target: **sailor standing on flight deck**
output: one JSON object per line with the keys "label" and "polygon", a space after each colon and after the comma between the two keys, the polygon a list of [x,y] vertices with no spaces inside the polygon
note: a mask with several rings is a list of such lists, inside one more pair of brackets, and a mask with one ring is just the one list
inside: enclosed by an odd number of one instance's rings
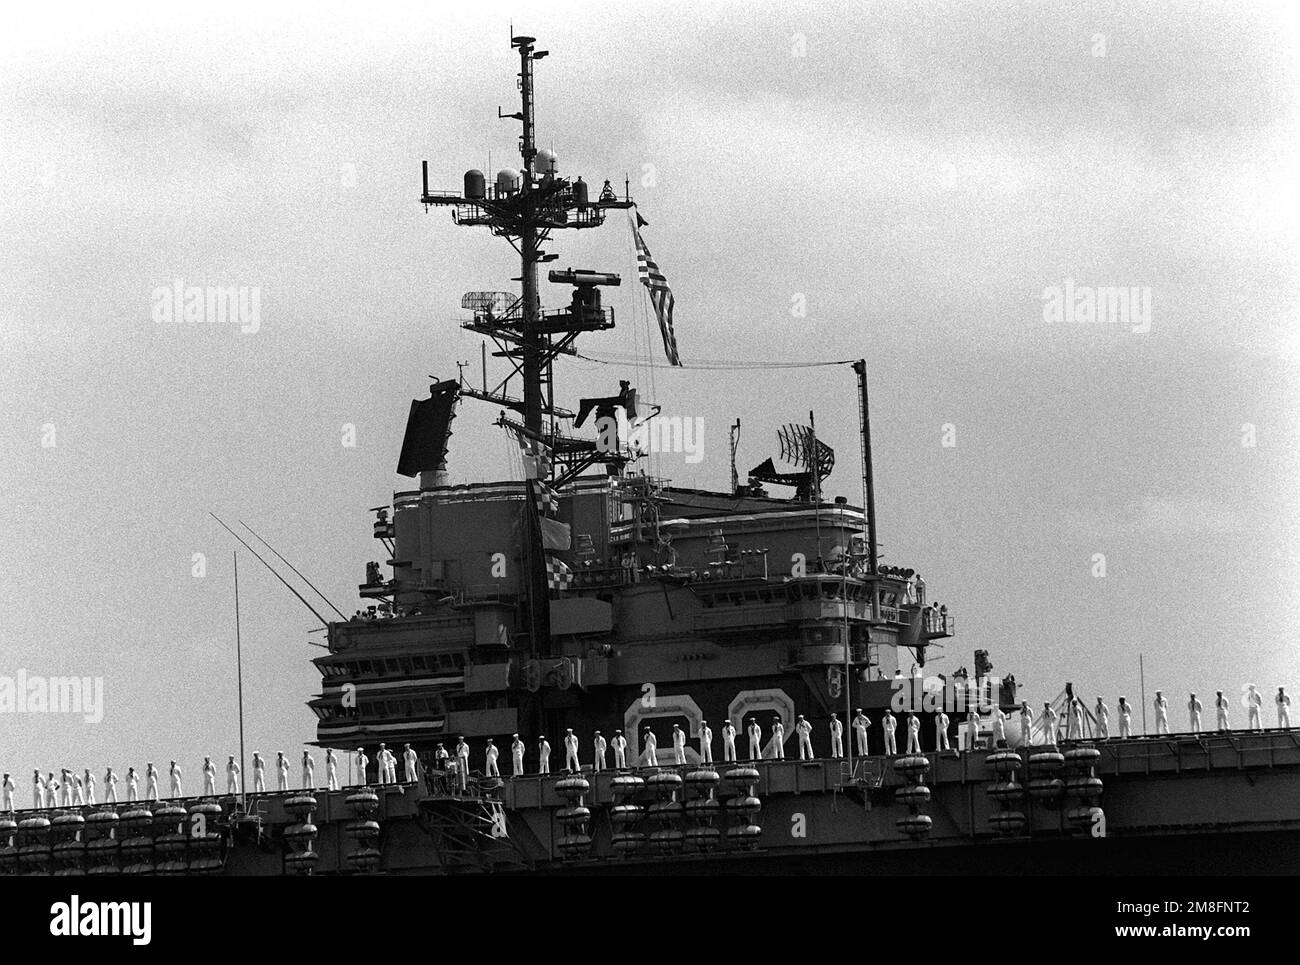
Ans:
{"label": "sailor standing on flight deck", "polygon": [[657,740],[651,729],[648,726],[643,729],[643,743],[642,762],[644,766],[657,766]]}
{"label": "sailor standing on flight deck", "polygon": [[418,760],[418,756],[411,748],[409,743],[404,744],[403,758],[405,783],[411,784],[417,782]]}
{"label": "sailor standing on flight deck", "polygon": [[525,745],[516,732],[512,737],[511,751],[512,755],[512,776],[517,777],[523,774]]}
{"label": "sailor standing on flight deck", "polygon": [[126,778],[128,797],[128,802],[133,802],[138,800],[138,776],[133,766],[129,766]]}
{"label": "sailor standing on flight deck", "polygon": [[600,730],[596,730],[594,734],[593,744],[594,760],[594,771],[600,772],[606,769],[607,763],[606,759],[607,747],[607,743]]}
{"label": "sailor standing on flight deck", "polygon": [[799,760],[814,760],[814,755],[811,742],[812,726],[803,715],[797,715],[795,729],[798,739]]}
{"label": "sailor standing on flight deck", "polygon": [[309,751],[304,750],[301,765],[302,788],[305,790],[312,790],[315,788],[314,779],[314,759]]}
{"label": "sailor standing on flight deck", "polygon": [[896,735],[895,737],[897,722],[893,715],[891,710],[887,709],[882,719],[882,729],[884,733],[885,754],[890,756],[897,755],[896,744]]}
{"label": "sailor standing on flight deck", "polygon": [[331,791],[336,791],[339,789],[337,776],[337,762],[336,757],[332,748],[326,748],[326,755],[327,781],[327,789]]}
{"label": "sailor standing on flight deck", "polygon": [[1109,735],[1108,729],[1109,717],[1109,709],[1100,695],[1098,695],[1094,713],[1097,723],[1097,738],[1103,740],[1108,739]]}
{"label": "sailor standing on flight deck", "polygon": [[72,804],[72,791],[71,772],[66,768],[62,768],[60,774],[62,780],[61,789],[61,802],[64,806],[68,806]]}
{"label": "sailor standing on flight deck", "polygon": [[761,758],[761,729],[755,717],[751,717],[746,730],[748,739],[748,760],[757,760]]}
{"label": "sailor standing on flight deck", "polygon": [[727,718],[721,728],[723,745],[724,762],[733,762],[737,761],[735,742],[736,733],[734,725],[731,719]]}
{"label": "sailor standing on flight deck", "polygon": [[95,779],[88,768],[84,772],[84,780],[86,795],[85,800],[88,805],[96,805],[96,792],[95,794],[96,784]]}
{"label": "sailor standing on flight deck", "polygon": [[935,731],[936,751],[950,750],[948,730],[951,721],[947,715],[941,708],[935,716]]}
{"label": "sailor standing on flight deck", "polygon": [[1290,724],[1289,716],[1290,696],[1285,694],[1284,687],[1279,687],[1275,701],[1277,713],[1278,727],[1281,729],[1290,729]]}
{"label": "sailor standing on flight deck", "polygon": [[627,759],[626,754],[628,743],[621,729],[616,729],[615,735],[611,741],[614,753],[614,765],[616,769],[625,769],[627,766]]}
{"label": "sailor standing on flight deck", "polygon": [[1032,714],[1026,701],[1022,701],[1019,714],[1021,731],[1021,746],[1027,747],[1032,745],[1032,727],[1033,719]]}
{"label": "sailor standing on flight deck", "polygon": [[203,796],[216,796],[215,786],[216,770],[209,756],[205,756],[202,769],[203,779]]}
{"label": "sailor standing on flight deck", "polygon": [[[265,776],[265,763],[259,752],[253,751],[252,762],[254,774],[254,793],[260,793],[266,791]],[[357,760],[363,765],[366,761],[363,750],[360,746],[357,750]],[[366,783],[364,765],[360,770],[362,784]]]}
{"label": "sailor standing on flight deck", "polygon": [[44,785],[38,769],[34,770],[33,787],[33,807],[40,810],[44,805]]}
{"label": "sailor standing on flight deck", "polygon": [[377,783],[382,786],[388,783],[388,753],[385,743],[380,742],[377,753]]}
{"label": "sailor standing on flight deck", "polygon": [[919,736],[920,730],[920,721],[915,712],[909,712],[907,716],[908,737],[906,753],[921,753],[921,748]]}
{"label": "sailor standing on flight deck", "polygon": [[391,750],[386,749],[384,753],[387,763],[387,783],[397,785],[397,757]]}
{"label": "sailor standing on flight deck", "polygon": [[1131,739],[1131,724],[1132,714],[1131,705],[1128,704],[1125,697],[1121,695],[1118,701],[1117,711],[1119,715],[1119,739]]}
{"label": "sailor standing on flight deck", "polygon": [[237,794],[239,790],[238,784],[241,768],[232,755],[229,755],[226,767],[227,775],[227,794]]}
{"label": "sailor standing on flight deck", "polygon": [[[359,785],[363,786],[368,784],[366,770],[369,760],[362,747],[358,747],[355,758],[358,780]],[[255,780],[258,780],[259,770],[256,765],[260,762],[256,753],[254,754],[255,772]]]}
{"label": "sailor standing on flight deck", "polygon": [[571,729],[567,729],[563,741],[565,749],[565,771],[571,773],[578,773],[581,769],[578,752],[579,740]]}
{"label": "sailor standing on flight deck", "polygon": [[978,713],[973,705],[968,710],[966,719],[969,744],[967,750],[975,750],[979,737],[981,720]]}
{"label": "sailor standing on flight deck", "polygon": [[844,757],[843,746],[843,733],[842,722],[839,721],[835,712],[831,712],[829,726],[831,742],[831,756],[835,759],[840,759]]}
{"label": "sailor standing on flight deck", "polygon": [[289,782],[289,766],[287,761],[282,752],[277,752],[277,762],[278,790],[283,791],[287,791]]}
{"label": "sailor standing on flight deck", "polygon": [[111,767],[107,768],[104,780],[106,803],[117,803],[117,796],[116,787],[119,779],[114,773]]}
{"label": "sailor standing on flight deck", "polygon": [[1057,724],[1059,719],[1059,715],[1052,707],[1050,703],[1045,702],[1042,715],[1043,727],[1049,746],[1055,746],[1057,742]]}
{"label": "sailor standing on flight deck", "polygon": [[15,786],[8,773],[4,773],[1,786],[3,793],[2,807],[5,812],[10,813],[14,812],[14,804],[13,797]]}
{"label": "sailor standing on flight deck", "polygon": [[784,760],[784,749],[785,733],[783,723],[779,715],[774,717],[772,728],[772,737],[770,742],[773,752],[774,759],[780,760]]}
{"label": "sailor standing on flight deck", "polygon": [[435,768],[439,770],[449,770],[450,753],[446,749],[442,742],[438,742],[434,752],[434,756]]}
{"label": "sailor standing on flight deck", "polygon": [[1201,728],[1201,721],[1202,705],[1194,693],[1190,693],[1188,705],[1190,733],[1199,733]]}
{"label": "sailor standing on flight deck", "polygon": [[857,708],[851,724],[855,734],[858,756],[867,756],[869,752],[868,731],[872,721],[863,713],[862,708]]}
{"label": "sailor standing on flight deck", "polygon": [[152,762],[147,762],[146,773],[146,799],[156,801],[160,799],[158,783],[158,774]]}
{"label": "sailor standing on flight deck", "polygon": [[57,797],[59,789],[59,784],[55,779],[52,771],[47,774],[44,784],[45,792],[45,807],[52,808],[57,805]]}
{"label": "sailor standing on flight deck", "polygon": [[1217,726],[1218,730],[1222,732],[1229,730],[1228,713],[1227,714],[1228,703],[1222,691],[1216,691],[1216,704]]}
{"label": "sailor standing on flight deck", "polygon": [[685,733],[679,725],[674,722],[672,733],[673,755],[675,764],[681,765],[686,763],[685,752]]}
{"label": "sailor standing on flight deck", "polygon": [[1006,746],[1006,728],[1005,723],[1008,717],[1000,708],[995,706],[992,710],[991,715],[991,719],[993,727],[993,747]]}
{"label": "sailor standing on flight deck", "polygon": [[485,755],[485,776],[495,778],[500,776],[498,764],[499,750],[495,745],[492,738],[488,738]]}
{"label": "sailor standing on flight deck", "polygon": [[1248,691],[1246,700],[1248,709],[1248,726],[1251,731],[1262,731],[1261,715],[1262,699],[1254,684],[1248,684]]}
{"label": "sailor standing on flight deck", "polygon": [[[469,771],[470,755],[470,748],[463,735],[459,735],[455,751],[458,767],[458,779],[461,790],[466,790]],[[395,778],[395,756],[393,762],[394,772],[392,776]]]}
{"label": "sailor standing on flight deck", "polygon": [[1168,715],[1168,703],[1160,690],[1157,690],[1153,705],[1156,717],[1156,729],[1157,735],[1164,734],[1169,734]]}
{"label": "sailor standing on flight deck", "polygon": [[538,743],[539,763],[539,774],[550,774],[550,765],[549,761],[551,750],[551,746],[544,736],[540,735]]}
{"label": "sailor standing on flight deck", "polygon": [[701,758],[703,763],[713,763],[712,748],[712,731],[706,720],[701,720],[700,736]]}
{"label": "sailor standing on flight deck", "polygon": [[181,769],[175,760],[171,760],[169,772],[171,796],[174,798],[182,797],[181,781],[182,773]]}

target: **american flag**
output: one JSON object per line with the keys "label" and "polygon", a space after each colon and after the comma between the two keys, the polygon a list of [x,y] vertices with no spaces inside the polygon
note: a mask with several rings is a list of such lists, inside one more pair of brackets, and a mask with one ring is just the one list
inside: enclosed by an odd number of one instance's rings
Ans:
{"label": "american flag", "polygon": [[678,352],[673,326],[674,297],[664,277],[652,257],[639,232],[639,224],[645,223],[638,213],[632,223],[634,238],[637,251],[638,273],[640,279],[647,289],[658,319],[667,358],[672,365],[678,366],[682,365]]}

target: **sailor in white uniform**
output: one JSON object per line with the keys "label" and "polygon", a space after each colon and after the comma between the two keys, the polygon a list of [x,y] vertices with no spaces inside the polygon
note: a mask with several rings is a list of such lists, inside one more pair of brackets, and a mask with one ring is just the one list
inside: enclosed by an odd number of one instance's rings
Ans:
{"label": "sailor in white uniform", "polygon": [[[369,759],[365,753],[363,748],[359,747],[355,754],[355,761],[357,773],[358,785],[363,786],[368,785],[367,770]],[[254,756],[255,768],[255,774],[258,778],[258,783],[261,784],[259,770],[256,766],[259,760],[255,752]]]}
{"label": "sailor in white uniform", "polygon": [[388,752],[385,743],[381,742],[378,747],[376,763],[377,763],[377,783],[382,786],[388,784]]}
{"label": "sailor in white uniform", "polygon": [[1225,731],[1230,729],[1227,725],[1227,697],[1223,696],[1223,691],[1214,691],[1214,722],[1220,731]]}
{"label": "sailor in white uniform", "polygon": [[314,759],[309,751],[304,750],[301,765],[301,787],[305,790],[315,790],[314,775]]}
{"label": "sailor in white uniform", "polygon": [[897,723],[891,711],[887,709],[882,719],[882,727],[884,734],[885,754],[889,756],[893,756],[897,754],[896,745],[896,731]]}
{"label": "sailor in white uniform", "polygon": [[797,736],[799,757],[801,761],[814,759],[811,738],[812,726],[803,715],[797,715],[795,729]]}
{"label": "sailor in white uniform", "polygon": [[[459,785],[461,790],[467,790],[467,781],[470,768],[470,748],[463,735],[459,735],[455,752]],[[395,780],[395,773],[396,759],[390,753],[392,768],[390,775]]]}
{"label": "sailor in white uniform", "polygon": [[1058,735],[1058,727],[1059,715],[1050,704],[1045,702],[1042,717],[1044,730],[1047,736],[1049,745],[1056,746]]}
{"label": "sailor in white uniform", "polygon": [[748,760],[757,760],[761,758],[761,728],[756,719],[752,716],[746,730],[748,741]]}
{"label": "sailor in white uniform", "polygon": [[73,795],[73,805],[84,805],[85,801],[83,784],[80,776],[73,776],[73,782],[74,786]]}
{"label": "sailor in white uniform", "polygon": [[239,780],[241,772],[240,766],[235,760],[233,755],[229,755],[226,767],[227,777],[227,793],[233,795],[239,793]]}
{"label": "sailor in white uniform", "polygon": [[151,800],[156,802],[160,800],[158,777],[157,771],[152,762],[147,762],[146,775],[146,799]]}
{"label": "sailor in white uniform", "polygon": [[138,800],[138,776],[133,766],[129,766],[126,778],[128,796],[127,801],[133,802]]}
{"label": "sailor in white uniform", "polygon": [[785,732],[783,723],[780,717],[776,716],[773,721],[770,745],[774,759],[780,760],[784,760],[784,750]]}
{"label": "sailor in white uniform", "polygon": [[1117,711],[1119,715],[1119,739],[1131,739],[1132,710],[1131,705],[1128,704],[1125,697],[1121,695],[1118,700]]}
{"label": "sailor in white uniform", "polygon": [[1005,746],[1006,742],[1006,721],[1009,717],[998,707],[994,707],[991,714],[991,718],[993,731],[993,747],[998,747]]}
{"label": "sailor in white uniform", "polygon": [[40,809],[44,807],[45,797],[45,790],[44,783],[39,773],[39,770],[35,770],[33,781],[33,805],[34,809]]}
{"label": "sailor in white uniform", "polygon": [[1168,703],[1161,690],[1157,690],[1153,702],[1156,718],[1156,729],[1157,735],[1164,734],[1169,734],[1168,713]]}
{"label": "sailor in white uniform", "polygon": [[488,738],[485,755],[485,776],[496,778],[500,776],[498,762],[499,750],[494,743],[493,739]]}
{"label": "sailor in white uniform", "polygon": [[1197,699],[1195,694],[1191,692],[1188,703],[1190,733],[1199,733],[1201,729],[1201,715],[1203,708],[1201,702]]}
{"label": "sailor in white uniform", "polygon": [[831,746],[831,756],[835,759],[840,759],[844,757],[843,744],[843,728],[842,723],[837,717],[837,713],[831,712],[829,726]]}
{"label": "sailor in white uniform", "polygon": [[907,716],[907,722],[908,734],[906,750],[907,754],[921,753],[920,735],[920,720],[914,712],[909,712]]}
{"label": "sailor in white uniform", "polygon": [[936,714],[935,719],[935,729],[936,751],[950,750],[949,734],[950,718],[941,708]]}
{"label": "sailor in white uniform", "polygon": [[657,763],[657,739],[651,730],[648,726],[643,729],[643,750],[641,758],[643,766],[655,766]]}
{"label": "sailor in white uniform", "polygon": [[1100,694],[1096,699],[1094,714],[1097,724],[1097,738],[1103,740],[1109,739],[1109,709]]}
{"label": "sailor in white uniform", "polygon": [[594,733],[593,744],[594,770],[599,773],[607,768],[607,742],[598,729]]}
{"label": "sailor in white uniform", "polygon": [[327,783],[327,789],[331,791],[336,791],[339,789],[337,773],[337,761],[333,748],[326,748],[326,755]]}
{"label": "sailor in white uniform", "polygon": [[1248,691],[1246,699],[1248,714],[1248,728],[1252,731],[1263,731],[1261,720],[1262,697],[1253,683],[1248,685]]}
{"label": "sailor in white uniform", "polygon": [[517,777],[524,773],[524,758],[525,746],[517,733],[512,735],[511,753],[512,755],[512,776]]}
{"label": "sailor in white uniform", "polygon": [[538,743],[539,763],[539,774],[550,774],[550,762],[551,746],[544,736],[540,735]]}
{"label": "sailor in white uniform", "polygon": [[1022,701],[1021,707],[1019,712],[1021,732],[1021,746],[1027,747],[1032,745],[1032,736],[1033,716],[1026,701]]}
{"label": "sailor in white uniform", "polygon": [[105,794],[106,803],[117,803],[117,793],[116,788],[119,780],[111,767],[107,767],[104,780]]}
{"label": "sailor in white uniform", "polygon": [[0,805],[4,812],[9,813],[14,812],[14,796],[15,786],[8,772],[4,773],[0,788],[3,796]]}
{"label": "sailor in white uniform", "polygon": [[202,768],[203,782],[203,796],[216,796],[215,784],[216,774],[216,770],[209,756],[205,756]]}
{"label": "sailor in white uniform", "polygon": [[89,769],[85,769],[84,774],[85,800],[87,805],[96,805],[96,781]]}
{"label": "sailor in white uniform", "polygon": [[385,749],[384,756],[386,761],[387,779],[387,784],[397,784],[397,756],[389,749]]}
{"label": "sailor in white uniform", "polygon": [[411,748],[409,743],[404,744],[403,757],[404,773],[405,783],[411,784],[417,782],[418,756]]}
{"label": "sailor in white uniform", "polygon": [[45,806],[48,808],[54,808],[58,803],[59,783],[55,778],[52,771],[47,774],[44,784],[45,792]]}
{"label": "sailor in white uniform", "polygon": [[578,752],[579,740],[571,729],[567,729],[563,741],[565,749],[565,771],[572,773],[578,773],[581,769]]}
{"label": "sailor in white uniform", "polygon": [[72,788],[71,773],[66,767],[61,770],[61,778],[62,782],[60,796],[62,805],[69,806],[72,804]]}
{"label": "sailor in white uniform", "polygon": [[685,750],[686,735],[684,730],[678,724],[674,724],[671,735],[672,741],[674,764],[681,765],[686,763]]}
{"label": "sailor in white uniform", "polygon": [[173,759],[170,763],[169,773],[171,797],[176,798],[182,797],[182,787],[181,783],[182,773],[181,769],[177,763]]}
{"label": "sailor in white uniform", "polygon": [[277,752],[277,770],[278,790],[286,792],[289,788],[289,766],[287,761],[282,752]]}
{"label": "sailor in white uniform", "polygon": [[614,755],[614,767],[621,770],[627,768],[627,749],[628,743],[621,729],[616,729],[614,736],[611,742]]}
{"label": "sailor in white uniform", "polygon": [[712,746],[713,733],[706,720],[702,720],[700,727],[700,737],[701,759],[703,763],[713,763]]}
{"label": "sailor in white uniform", "polygon": [[[259,752],[253,751],[252,762],[254,774],[254,793],[266,792],[265,778],[265,763]],[[356,755],[361,777],[360,783],[365,784],[365,770],[364,765],[367,760],[362,748],[358,747]]]}
{"label": "sailor in white uniform", "polygon": [[973,706],[968,709],[966,720],[969,745],[967,750],[975,750],[979,737],[981,722],[979,715],[976,709]]}
{"label": "sailor in white uniform", "polygon": [[737,758],[735,742],[736,736],[736,732],[733,721],[729,717],[723,724],[721,729],[723,745],[724,762],[735,762]]}
{"label": "sailor in white uniform", "polygon": [[1277,696],[1275,698],[1278,726],[1281,729],[1290,729],[1290,724],[1289,715],[1290,697],[1285,692],[1283,687],[1279,687]]}
{"label": "sailor in white uniform", "polygon": [[869,752],[868,730],[872,722],[863,712],[861,708],[856,708],[854,717],[851,722],[851,726],[854,732],[856,741],[856,751],[859,756],[867,756]]}
{"label": "sailor in white uniform", "polygon": [[1076,740],[1082,738],[1082,729],[1083,707],[1081,701],[1076,697],[1072,697],[1069,701],[1067,708],[1067,739]]}

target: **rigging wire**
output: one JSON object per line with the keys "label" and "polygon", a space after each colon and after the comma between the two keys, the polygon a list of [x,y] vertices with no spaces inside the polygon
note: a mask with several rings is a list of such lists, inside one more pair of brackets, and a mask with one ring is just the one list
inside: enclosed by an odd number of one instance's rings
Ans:
{"label": "rigging wire", "polygon": [[697,363],[687,363],[679,366],[640,360],[636,357],[621,357],[614,352],[603,358],[597,358],[576,352],[574,357],[602,365],[621,365],[631,364],[656,369],[727,371],[740,371],[770,369],[801,369],[854,364],[854,359],[795,362],[750,362],[719,360],[702,360]]}

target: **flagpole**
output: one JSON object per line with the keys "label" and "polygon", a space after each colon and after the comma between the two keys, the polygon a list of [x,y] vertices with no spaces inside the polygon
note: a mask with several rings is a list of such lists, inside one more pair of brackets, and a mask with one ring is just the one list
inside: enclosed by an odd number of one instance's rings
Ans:
{"label": "flagpole", "polygon": [[234,550],[234,586],[237,674],[240,754],[240,801],[241,811],[245,808],[245,796],[246,790],[244,717],[242,685],[242,643],[241,638],[237,550]]}

